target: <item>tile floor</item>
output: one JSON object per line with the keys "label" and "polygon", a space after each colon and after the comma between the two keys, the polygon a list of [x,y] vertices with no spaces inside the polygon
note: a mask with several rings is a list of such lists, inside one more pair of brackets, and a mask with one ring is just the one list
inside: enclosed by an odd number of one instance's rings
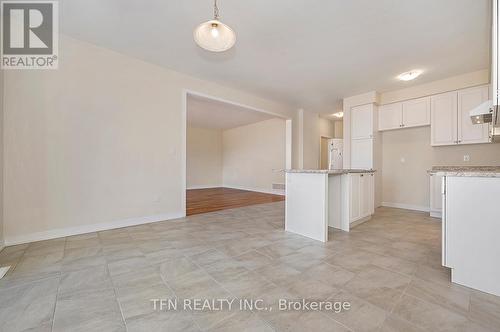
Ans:
{"label": "tile floor", "polygon": [[[14,267],[0,283],[0,331],[201,331],[441,331],[500,331],[500,298],[449,283],[449,270],[440,267],[440,223],[421,213],[385,208],[378,209],[372,220],[355,228],[351,233],[332,232],[330,242],[326,245],[284,232],[284,202],[278,202],[198,215],[175,221],[170,221],[10,247],[0,252],[0,265],[9,264]],[[276,304],[278,298],[296,299],[303,298],[351,302],[351,309],[340,313],[327,312],[237,311],[188,312],[182,311],[154,311],[150,298],[175,298],[246,298],[263,299],[268,304]]]}

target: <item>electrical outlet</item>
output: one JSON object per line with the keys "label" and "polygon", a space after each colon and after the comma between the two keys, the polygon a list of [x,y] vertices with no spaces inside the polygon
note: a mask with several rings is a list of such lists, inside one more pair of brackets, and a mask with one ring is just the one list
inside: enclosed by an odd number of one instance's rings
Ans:
{"label": "electrical outlet", "polygon": [[464,155],[463,158],[464,163],[465,162],[469,162],[470,160],[470,155]]}
{"label": "electrical outlet", "polygon": [[401,163],[405,163],[406,161],[405,157],[401,157],[400,160]]}

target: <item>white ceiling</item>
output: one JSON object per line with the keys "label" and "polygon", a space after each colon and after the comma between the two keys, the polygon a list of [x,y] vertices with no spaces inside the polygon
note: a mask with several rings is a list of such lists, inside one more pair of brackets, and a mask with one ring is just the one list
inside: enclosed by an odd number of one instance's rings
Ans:
{"label": "white ceiling", "polygon": [[235,105],[195,95],[188,95],[187,102],[187,121],[188,125],[199,128],[220,129],[228,129],[246,125],[270,119],[275,117],[271,115],[240,106]]}
{"label": "white ceiling", "polygon": [[[219,0],[222,21],[231,26],[237,32],[237,45],[224,54],[213,54],[196,47],[192,37],[193,28],[212,17],[212,0],[60,0],[62,31],[74,37],[201,78],[210,80],[313,111],[330,113],[337,109],[340,98],[372,90],[387,91],[489,67],[489,44],[490,0],[419,0],[415,1],[389,0]],[[414,82],[400,82],[394,79],[399,73],[418,68],[426,72]]]}

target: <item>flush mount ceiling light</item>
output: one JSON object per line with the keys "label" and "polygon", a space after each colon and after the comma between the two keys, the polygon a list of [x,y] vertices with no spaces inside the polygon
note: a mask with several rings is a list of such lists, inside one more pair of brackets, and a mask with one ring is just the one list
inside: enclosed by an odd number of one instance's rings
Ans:
{"label": "flush mount ceiling light", "polygon": [[201,48],[213,52],[222,52],[228,50],[233,47],[236,41],[236,36],[234,31],[230,27],[219,21],[219,10],[217,4],[217,0],[214,0],[214,19],[200,24],[194,31],[194,40]]}
{"label": "flush mount ceiling light", "polygon": [[342,111],[340,112],[339,112],[332,114],[334,117],[338,118],[342,118],[344,114]]}
{"label": "flush mount ceiling light", "polygon": [[398,76],[397,78],[400,80],[405,81],[409,81],[415,79],[422,74],[423,71],[421,70],[413,70],[406,72],[399,75]]}

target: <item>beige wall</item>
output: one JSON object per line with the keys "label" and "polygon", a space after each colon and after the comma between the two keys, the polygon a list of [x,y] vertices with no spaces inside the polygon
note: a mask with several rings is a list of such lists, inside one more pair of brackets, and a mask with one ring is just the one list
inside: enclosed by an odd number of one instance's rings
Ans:
{"label": "beige wall", "polygon": [[342,139],[343,137],[343,121],[334,121],[334,137],[338,139]]}
{"label": "beige wall", "polygon": [[3,227],[4,229],[3,218],[3,197],[4,199],[3,192],[3,171],[4,167],[3,148],[3,135],[4,131],[3,127],[4,107],[4,79],[3,70],[0,70],[0,251],[3,246],[4,242],[4,234]]}
{"label": "beige wall", "polygon": [[187,166],[187,189],[218,187],[222,186],[222,162],[223,158],[222,143],[222,129],[213,129],[199,128],[187,126],[187,154],[186,158]]}
{"label": "beige wall", "polygon": [[[421,127],[383,132],[383,186],[383,203],[395,203],[423,209],[429,208],[429,178],[426,171],[435,165],[500,165],[500,144],[485,144],[437,147],[430,147],[430,127]],[[470,162],[463,162],[463,155],[470,155]],[[404,163],[400,160],[404,158]]]}
{"label": "beige wall", "polygon": [[427,172],[432,166],[433,162],[432,153],[432,148],[430,144],[430,127],[421,127],[383,132],[382,165],[382,199],[383,203],[394,203],[407,205],[414,208],[424,208],[429,206],[429,182]]}
{"label": "beige wall", "polygon": [[[383,132],[382,170],[383,180],[382,184],[383,192],[382,202],[421,209],[429,209],[429,179],[426,171],[434,165],[500,165],[500,144],[485,144],[437,147],[430,147],[430,127],[423,127]],[[379,96],[382,102],[393,102],[430,95],[488,83],[487,71],[479,71],[401,90],[383,93]],[[464,155],[470,155],[470,162],[463,162]],[[401,158],[405,158],[405,162],[401,162]]]}
{"label": "beige wall", "polygon": [[318,119],[319,133],[320,137],[334,138],[335,136],[335,129],[334,122],[330,120],[324,118],[318,117]]}
{"label": "beige wall", "polygon": [[60,61],[58,70],[42,71],[10,71],[5,73],[4,147],[4,232],[6,241],[11,244],[133,224],[179,217],[184,214],[185,143],[184,139],[186,120],[183,114],[183,93],[186,89],[290,117],[294,115],[287,106],[230,88],[191,77],[61,35],[60,43]]}
{"label": "beige wall", "polygon": [[223,183],[225,187],[229,187],[253,190],[267,192],[273,192],[272,183],[284,184],[284,177],[283,173],[277,171],[285,168],[285,121],[281,119],[271,119],[264,121],[223,131]]}
{"label": "beige wall", "polygon": [[319,169],[320,147],[320,139],[321,135],[320,122],[319,114],[308,111],[304,111],[303,120],[303,169]]}
{"label": "beige wall", "polygon": [[479,85],[488,84],[489,82],[489,70],[487,69],[482,70],[451,77],[444,79],[414,86],[407,88],[381,93],[379,96],[379,103],[384,104],[432,95]]}

